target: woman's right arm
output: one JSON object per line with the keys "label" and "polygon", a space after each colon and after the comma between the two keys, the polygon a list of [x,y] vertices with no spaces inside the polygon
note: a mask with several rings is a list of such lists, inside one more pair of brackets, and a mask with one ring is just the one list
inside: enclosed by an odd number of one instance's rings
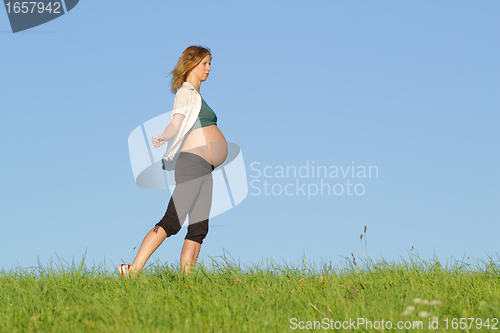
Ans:
{"label": "woman's right arm", "polygon": [[180,128],[182,121],[184,120],[185,116],[179,113],[175,113],[177,114],[174,114],[172,119],[169,125],[167,126],[162,135],[158,136],[153,136],[152,139],[153,144],[155,148],[159,147],[169,140],[173,138],[178,132]]}

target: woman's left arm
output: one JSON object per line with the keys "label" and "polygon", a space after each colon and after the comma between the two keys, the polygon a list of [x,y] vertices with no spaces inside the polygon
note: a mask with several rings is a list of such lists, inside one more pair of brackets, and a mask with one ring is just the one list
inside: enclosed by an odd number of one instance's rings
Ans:
{"label": "woman's left arm", "polygon": [[174,114],[172,120],[168,126],[167,126],[162,135],[158,136],[153,136],[152,139],[153,144],[155,148],[157,148],[164,144],[166,142],[171,139],[177,134],[179,130],[183,120],[184,120],[185,116],[179,113],[175,113],[177,114]]}

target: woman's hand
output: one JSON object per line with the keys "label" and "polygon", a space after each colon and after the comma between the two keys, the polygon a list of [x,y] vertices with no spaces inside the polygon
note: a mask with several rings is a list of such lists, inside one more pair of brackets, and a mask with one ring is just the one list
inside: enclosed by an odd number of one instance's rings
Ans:
{"label": "woman's hand", "polygon": [[157,148],[163,145],[167,140],[166,140],[161,136],[153,136],[152,139],[153,144],[155,148]]}

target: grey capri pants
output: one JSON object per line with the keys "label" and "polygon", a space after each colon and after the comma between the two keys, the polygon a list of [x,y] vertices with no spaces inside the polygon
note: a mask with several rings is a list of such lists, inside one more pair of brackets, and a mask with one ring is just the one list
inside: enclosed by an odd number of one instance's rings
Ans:
{"label": "grey capri pants", "polygon": [[176,185],[169,202],[165,215],[156,225],[154,230],[156,231],[158,227],[162,227],[169,237],[178,233],[184,223],[189,213],[189,219],[188,231],[185,238],[202,244],[203,240],[206,236],[208,232],[209,217],[212,201],[212,196],[213,184],[212,173],[214,166],[198,155],[187,152],[180,152],[175,167],[175,179]]}

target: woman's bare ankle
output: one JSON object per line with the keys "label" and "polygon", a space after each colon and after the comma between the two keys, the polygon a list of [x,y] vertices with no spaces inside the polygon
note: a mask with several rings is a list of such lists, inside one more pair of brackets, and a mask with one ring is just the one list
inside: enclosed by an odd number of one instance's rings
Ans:
{"label": "woman's bare ankle", "polygon": [[140,273],[142,269],[137,267],[132,264],[129,269],[129,271],[132,276],[136,276]]}

